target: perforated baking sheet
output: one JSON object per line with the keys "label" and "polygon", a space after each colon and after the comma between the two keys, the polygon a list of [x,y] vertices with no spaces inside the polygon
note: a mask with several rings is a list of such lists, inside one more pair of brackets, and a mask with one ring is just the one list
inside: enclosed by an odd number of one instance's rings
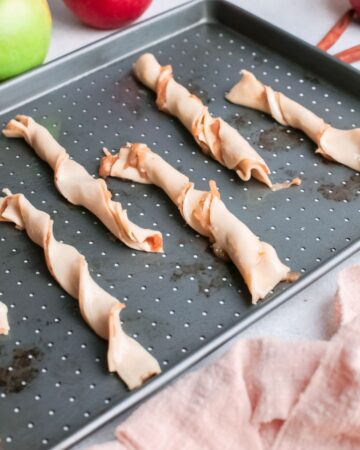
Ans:
{"label": "perforated baking sheet", "polygon": [[[106,365],[106,345],[83,323],[76,301],[65,294],[48,273],[41,250],[10,224],[0,224],[0,300],[8,304],[11,332],[8,337],[0,337],[0,436],[3,449],[65,448],[115,415],[141,400],[265,313],[286,300],[359,247],[360,175],[351,170],[329,162],[314,154],[314,145],[302,133],[282,127],[263,114],[227,103],[223,94],[239,79],[239,69],[248,68],[262,80],[304,104],[335,126],[345,128],[359,127],[359,73],[237,8],[216,2],[193,2],[171,12],[124,31],[0,87],[2,128],[15,113],[27,113],[47,127],[76,160],[96,175],[103,145],[116,149],[127,141],[142,141],[191,178],[199,188],[206,189],[210,179],[216,179],[223,199],[230,209],[264,240],[274,245],[282,260],[303,276],[297,284],[278,286],[265,302],[252,307],[248,292],[235,268],[216,258],[209,249],[208,241],[185,226],[175,206],[156,187],[107,180],[115,198],[128,208],[129,217],[140,225],[161,230],[164,236],[165,255],[136,252],[122,245],[88,212],[66,203],[55,189],[51,170],[23,141],[0,138],[0,186],[24,193],[35,206],[48,212],[55,219],[55,237],[76,246],[87,258],[95,281],[128,305],[122,316],[125,330],[150,350],[162,365],[163,374],[131,394],[117,377],[108,373]],[[300,175],[303,181],[301,187],[274,193],[257,182],[242,183],[235,175],[202,154],[189,134],[179,123],[156,109],[153,94],[135,81],[131,73],[132,64],[145,47],[156,55],[162,64],[172,63],[176,78],[202,99],[214,114],[222,116],[246,136],[272,168],[274,182]]]}

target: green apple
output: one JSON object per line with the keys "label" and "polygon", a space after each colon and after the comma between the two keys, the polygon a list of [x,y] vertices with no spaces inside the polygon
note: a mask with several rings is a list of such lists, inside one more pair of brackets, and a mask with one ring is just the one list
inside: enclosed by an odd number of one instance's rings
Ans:
{"label": "green apple", "polygon": [[21,73],[34,67],[42,63],[46,56],[50,41],[51,33],[51,16],[48,4],[46,0],[0,0],[0,80],[6,79]]}

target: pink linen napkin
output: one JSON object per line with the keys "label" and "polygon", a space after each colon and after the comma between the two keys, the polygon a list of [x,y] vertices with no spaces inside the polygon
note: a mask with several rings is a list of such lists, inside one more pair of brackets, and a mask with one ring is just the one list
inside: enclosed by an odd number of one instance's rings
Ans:
{"label": "pink linen napkin", "polygon": [[277,339],[248,339],[238,341],[227,354],[211,365],[189,374],[148,401],[116,429],[117,441],[93,447],[89,450],[265,450],[347,450],[360,449],[360,265],[341,271],[336,302],[336,310],[339,328],[330,341],[288,342]]}

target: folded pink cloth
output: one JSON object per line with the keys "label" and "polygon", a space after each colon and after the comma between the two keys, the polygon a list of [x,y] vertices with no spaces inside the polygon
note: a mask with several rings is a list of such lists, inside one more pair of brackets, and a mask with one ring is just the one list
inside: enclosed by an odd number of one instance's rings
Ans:
{"label": "folded pink cloth", "polygon": [[339,450],[360,449],[360,265],[345,269],[339,276],[339,287],[336,299],[336,310],[339,321],[339,329],[330,341],[287,342],[276,339],[251,339],[238,341],[227,354],[211,365],[189,374],[148,401],[115,430],[118,441],[96,446],[90,450],[278,450]]}

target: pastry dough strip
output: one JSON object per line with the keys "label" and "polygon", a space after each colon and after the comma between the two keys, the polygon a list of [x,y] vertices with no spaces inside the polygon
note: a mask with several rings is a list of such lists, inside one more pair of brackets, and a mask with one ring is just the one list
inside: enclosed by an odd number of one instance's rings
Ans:
{"label": "pastry dough strip", "polygon": [[267,185],[273,190],[287,188],[293,184],[298,185],[302,182],[298,177],[288,182],[273,184],[269,178],[270,170],[263,159],[240,133],[219,117],[213,118],[206,107],[199,98],[192,94],[183,86],[174,80],[171,65],[161,66],[152,54],[143,54],[134,65],[135,76],[146,86],[157,93],[156,103],[159,109],[178,118],[193,136],[204,153],[210,156],[218,162],[229,169],[235,170],[237,174],[242,180],[247,181],[252,177]]}
{"label": "pastry dough strip", "polygon": [[86,259],[72,246],[63,243],[56,240],[53,233],[53,222],[48,214],[35,208],[22,194],[11,194],[9,190],[4,190],[6,197],[0,198],[0,221],[11,222],[20,230],[25,230],[29,238],[43,249],[47,266],[51,274],[63,289],[71,296],[78,299],[82,317],[94,332],[102,338],[108,340],[108,363],[109,371],[117,373],[129,389],[134,389],[151,377],[161,372],[158,362],[135,340],[127,335],[122,329],[119,317],[119,313],[125,306],[99,286],[90,275]]}
{"label": "pastry dough strip", "polygon": [[111,176],[147,184],[153,184],[161,188],[178,207],[187,224],[200,234],[209,238],[213,245],[214,252],[218,256],[228,256],[236,266],[244,279],[251,294],[253,303],[264,298],[280,281],[293,281],[298,278],[297,274],[291,273],[289,268],[281,262],[275,250],[270,244],[263,242],[243,223],[229,211],[221,200],[214,181],[210,181],[210,192],[201,191],[194,188],[194,184],[190,182],[188,178],[165,161],[158,155],[150,150],[145,144],[129,144],[121,149],[117,155],[113,155],[106,151],[106,156],[102,159],[99,171],[101,176]]}
{"label": "pastry dough strip", "polygon": [[236,104],[256,109],[271,115],[280,124],[302,130],[309,138],[315,142],[317,146],[316,153],[321,154],[325,159],[336,161],[357,171],[360,171],[360,128],[356,128],[348,130],[337,129],[326,123],[325,121],[303,106],[279,92],[274,91],[271,87],[265,85],[260,81],[250,72],[243,70],[241,79],[230,91],[226,96],[229,101]]}
{"label": "pastry dough strip", "polygon": [[94,179],[83,166],[71,159],[68,153],[52,136],[48,130],[29,117],[19,114],[15,119],[11,120],[3,131],[4,135],[10,138],[23,138],[33,149],[40,158],[48,163],[54,172],[54,181],[58,190],[71,204],[83,206],[93,213],[115,236],[130,248],[151,252],[162,252],[164,247],[161,232],[141,228],[129,220],[127,214],[119,202],[114,202],[104,180],[100,179]]}

